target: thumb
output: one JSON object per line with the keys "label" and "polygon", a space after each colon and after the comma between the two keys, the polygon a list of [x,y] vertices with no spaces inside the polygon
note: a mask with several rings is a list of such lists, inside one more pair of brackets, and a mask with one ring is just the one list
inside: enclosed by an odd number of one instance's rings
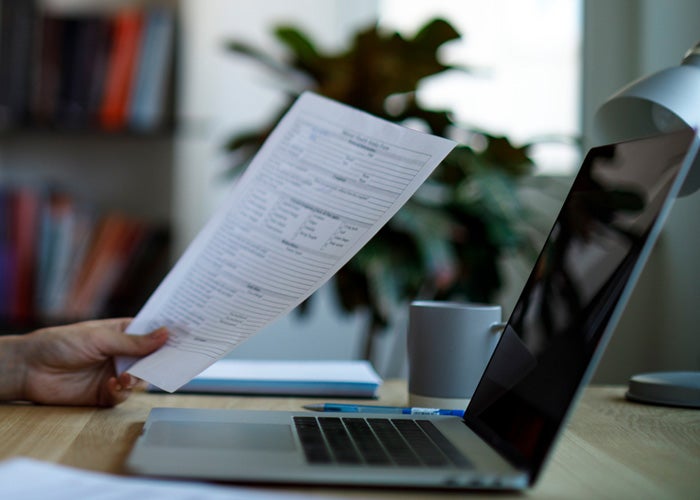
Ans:
{"label": "thumb", "polygon": [[106,353],[112,356],[126,356],[141,357],[149,354],[155,351],[164,345],[168,339],[168,333],[167,328],[162,327],[144,335],[133,335],[121,333],[117,336],[113,337],[109,347],[112,352]]}

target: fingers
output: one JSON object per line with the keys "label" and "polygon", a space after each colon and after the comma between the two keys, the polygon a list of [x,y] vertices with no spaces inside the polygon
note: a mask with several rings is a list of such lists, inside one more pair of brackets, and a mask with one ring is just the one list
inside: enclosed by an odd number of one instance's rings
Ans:
{"label": "fingers", "polygon": [[123,402],[128,398],[132,391],[132,389],[136,382],[136,379],[128,374],[124,373],[116,377],[110,377],[107,381],[107,397],[103,405],[106,406],[114,406]]}
{"label": "fingers", "polygon": [[110,356],[127,356],[140,357],[151,353],[163,346],[167,342],[168,336],[167,328],[163,327],[144,335],[129,335],[121,332],[108,335],[103,338],[103,352]]}
{"label": "fingers", "polygon": [[127,391],[132,389],[137,385],[138,379],[129,374],[125,372],[114,378],[116,383],[115,388],[118,391]]}

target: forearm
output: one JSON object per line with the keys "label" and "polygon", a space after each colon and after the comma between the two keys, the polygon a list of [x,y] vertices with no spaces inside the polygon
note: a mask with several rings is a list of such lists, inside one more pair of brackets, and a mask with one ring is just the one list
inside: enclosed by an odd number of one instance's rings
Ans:
{"label": "forearm", "polygon": [[24,382],[26,378],[25,348],[26,340],[21,336],[10,335],[6,336],[0,336],[0,401],[19,400],[24,398]]}

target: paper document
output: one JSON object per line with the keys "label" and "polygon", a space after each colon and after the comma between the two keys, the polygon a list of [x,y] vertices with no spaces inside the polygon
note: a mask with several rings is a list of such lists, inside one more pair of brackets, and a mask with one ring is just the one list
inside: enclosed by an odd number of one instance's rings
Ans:
{"label": "paper document", "polygon": [[274,130],[222,205],[215,213],[146,303],[129,327],[128,333],[142,334],[162,326],[169,327],[171,337],[165,347],[131,365],[129,372],[167,391],[174,391],[252,335],[305,300],[354,256],[401,207],[456,144],[452,141],[408,129],[311,93],[305,93],[296,102]]}
{"label": "paper document", "polygon": [[137,499],[160,500],[192,500],[196,499],[219,500],[268,500],[284,498],[297,499],[308,498],[308,495],[286,493],[280,490],[268,491],[246,487],[222,486],[202,483],[122,477],[103,473],[92,472],[27,458],[16,458],[0,462],[0,491],[4,500],[71,500],[80,499],[103,500],[130,500]]}
{"label": "paper document", "polygon": [[[223,359],[216,362],[178,389],[178,392],[273,395],[293,395],[374,398],[382,380],[368,361],[360,360],[301,360],[297,361],[285,360],[259,360]],[[152,385],[148,390],[155,390]]]}

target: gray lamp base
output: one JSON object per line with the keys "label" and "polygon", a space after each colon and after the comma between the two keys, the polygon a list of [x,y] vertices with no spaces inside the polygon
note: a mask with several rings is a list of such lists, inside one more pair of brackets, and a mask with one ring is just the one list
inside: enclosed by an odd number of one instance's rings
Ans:
{"label": "gray lamp base", "polygon": [[628,391],[625,396],[631,400],[637,402],[670,406],[675,406],[693,408],[700,408],[700,371],[696,372],[661,372],[636,375],[630,378]]}

